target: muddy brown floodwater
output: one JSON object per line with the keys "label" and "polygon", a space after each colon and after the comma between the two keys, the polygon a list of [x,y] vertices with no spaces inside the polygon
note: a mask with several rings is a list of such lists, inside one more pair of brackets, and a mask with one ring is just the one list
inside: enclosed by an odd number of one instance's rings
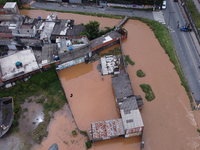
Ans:
{"label": "muddy brown floodwater", "polygon": [[[144,106],[141,112],[145,128],[143,139],[145,142],[144,150],[186,150],[199,149],[199,136],[197,130],[197,123],[199,123],[199,112],[191,112],[189,100],[174,67],[153,33],[146,24],[136,20],[129,20],[124,26],[129,32],[127,40],[123,41],[122,47],[125,55],[130,55],[131,59],[135,62],[134,66],[128,66],[127,69],[131,80],[134,93],[143,97]],[[67,97],[76,121],[80,129],[87,130],[90,126],[91,122],[110,119],[114,119],[119,117],[116,106],[113,94],[110,76],[105,76],[103,81],[101,80],[101,76],[96,67],[99,61],[86,65],[84,63],[58,72]],[[112,149],[123,150],[139,149],[141,137],[125,138],[121,137],[110,140],[96,142],[92,149],[97,150],[108,150]],[[102,18],[72,14],[57,13],[59,19],[75,19],[75,24],[86,23],[90,20],[96,20],[100,22],[102,28],[106,26],[112,27],[120,21],[116,19]],[[56,141],[62,143],[64,139],[60,138],[65,127],[60,127],[59,123],[63,122],[66,118],[55,115],[55,125],[49,125],[49,131],[54,131],[53,133],[49,132],[48,138],[41,143],[43,147],[47,148]],[[156,97],[152,102],[146,102],[145,95],[138,85],[145,83],[151,85]],[[20,10],[21,14],[27,15],[35,18],[39,16],[44,18],[52,12],[33,10]],[[136,71],[141,69],[146,73],[146,77],[142,78],[138,78],[136,75]],[[68,149],[63,144],[58,145],[60,149]],[[47,139],[52,139],[55,137],[49,144]],[[85,148],[83,147],[76,147],[77,150]],[[73,93],[73,98],[68,96]],[[66,140],[69,133],[66,132]],[[68,125],[66,122],[66,129]]]}

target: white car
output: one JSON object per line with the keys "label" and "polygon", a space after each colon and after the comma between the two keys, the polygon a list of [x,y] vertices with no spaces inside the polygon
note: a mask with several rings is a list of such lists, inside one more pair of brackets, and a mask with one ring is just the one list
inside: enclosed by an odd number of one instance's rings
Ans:
{"label": "white car", "polygon": [[164,0],[162,5],[162,9],[166,9],[166,1]]}

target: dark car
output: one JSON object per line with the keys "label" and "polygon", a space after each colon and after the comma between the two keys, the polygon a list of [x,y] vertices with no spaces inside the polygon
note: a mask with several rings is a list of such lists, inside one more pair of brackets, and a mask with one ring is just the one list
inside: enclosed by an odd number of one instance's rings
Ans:
{"label": "dark car", "polygon": [[178,0],[174,0],[174,2],[178,2]]}

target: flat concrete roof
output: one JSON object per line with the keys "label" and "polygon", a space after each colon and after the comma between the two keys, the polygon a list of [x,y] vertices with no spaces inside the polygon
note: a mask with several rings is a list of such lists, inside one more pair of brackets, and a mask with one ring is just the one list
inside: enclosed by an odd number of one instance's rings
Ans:
{"label": "flat concrete roof", "polygon": [[46,37],[44,36],[47,36],[49,40],[51,36],[51,34],[55,25],[55,22],[44,22],[44,28],[41,33],[40,36],[40,40],[42,40]]}
{"label": "flat concrete roof", "polygon": [[3,8],[5,9],[6,8],[14,8],[17,3],[15,2],[7,2],[4,6]]}
{"label": "flat concrete roof", "polygon": [[112,31],[102,36],[91,41],[90,42],[91,48],[95,47],[102,44],[110,41],[116,38],[121,36],[121,34],[116,31]]}
{"label": "flat concrete roof", "polygon": [[[9,55],[0,59],[0,69],[2,81],[6,81],[11,79],[28,73],[39,69],[38,64],[37,64],[35,56],[32,50],[33,49],[27,49],[15,53],[11,55]],[[18,61],[22,63],[22,66],[18,68],[16,66],[16,62],[18,62]]]}

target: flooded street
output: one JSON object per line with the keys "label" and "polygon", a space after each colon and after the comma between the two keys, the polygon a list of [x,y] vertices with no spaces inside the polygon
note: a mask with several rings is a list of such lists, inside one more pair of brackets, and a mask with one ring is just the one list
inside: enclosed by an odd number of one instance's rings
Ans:
{"label": "flooded street", "polygon": [[[122,47],[125,55],[129,55],[131,59],[135,62],[134,66],[128,65],[127,70],[129,74],[134,92],[135,95],[142,95],[144,106],[141,112],[144,124],[144,134],[143,139],[145,142],[144,150],[188,150],[199,149],[199,136],[197,130],[197,125],[200,121],[198,112],[191,112],[189,100],[184,88],[181,84],[180,80],[173,65],[163,49],[160,45],[153,32],[146,24],[136,20],[130,20],[123,26],[128,32],[128,36],[127,40],[123,41]],[[115,100],[113,95],[113,91],[111,81],[111,75],[105,76],[103,82],[101,76],[97,69],[98,61],[87,65],[83,63],[60,71],[58,73],[67,98],[76,122],[81,130],[88,130],[92,122],[119,118]],[[42,145],[34,147],[33,149],[47,149],[55,142],[59,145],[59,149],[63,149],[84,150],[84,138],[80,137],[78,144],[73,147],[67,147],[68,144],[73,145],[70,141],[71,132],[75,126],[73,124],[67,109],[65,107],[58,113],[56,113],[54,119],[49,126],[49,135],[42,143]],[[126,150],[139,149],[141,137],[125,138],[121,137],[110,140],[96,142],[95,145],[90,149],[97,150],[108,150],[112,149],[121,150]],[[56,13],[59,19],[74,19],[76,24],[87,23],[91,20],[96,20],[100,22],[101,28],[108,26],[109,28],[115,25],[120,21],[116,19],[102,18],[72,14]],[[149,102],[145,99],[145,95],[142,91],[139,85],[143,83],[149,84],[154,92],[156,97],[153,101]],[[35,18],[39,16],[44,18],[52,12],[33,10],[20,10],[21,13]],[[146,73],[146,77],[142,78],[138,78],[136,72],[140,69]],[[193,114],[194,113],[197,120],[197,124]],[[73,93],[73,97],[69,96]]]}

